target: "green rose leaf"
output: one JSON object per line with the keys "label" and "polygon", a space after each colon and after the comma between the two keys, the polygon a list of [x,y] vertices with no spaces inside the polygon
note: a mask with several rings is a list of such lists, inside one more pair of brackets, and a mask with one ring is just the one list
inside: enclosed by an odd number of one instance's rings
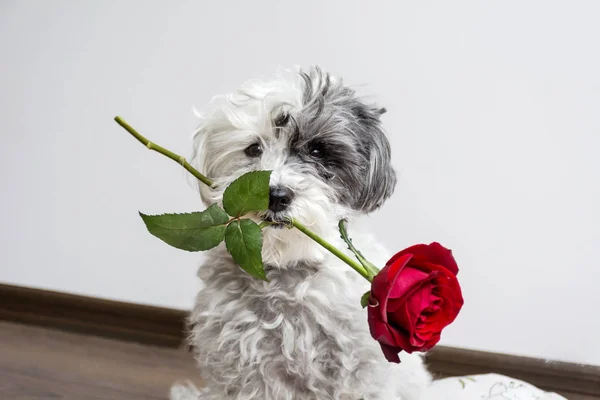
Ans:
{"label": "green rose leaf", "polygon": [[251,275],[259,279],[267,280],[263,265],[261,252],[262,248],[262,235],[260,227],[253,221],[246,219],[230,222],[225,233],[225,241],[227,249],[232,256],[234,260],[240,267]]}
{"label": "green rose leaf", "polygon": [[267,210],[269,206],[269,186],[270,176],[272,171],[253,171],[243,175],[230,184],[223,193],[223,206],[225,210],[230,216],[237,217],[242,216],[251,211],[260,211]]}
{"label": "green rose leaf", "polygon": [[225,211],[215,204],[203,211],[181,214],[146,215],[140,212],[140,215],[146,225],[149,232],[171,246],[188,251],[201,251],[208,250],[216,246],[222,242],[224,238],[226,228],[229,218]]}
{"label": "green rose leaf", "polygon": [[369,291],[365,293],[364,293],[360,301],[363,308],[367,307],[369,305],[370,291]]}

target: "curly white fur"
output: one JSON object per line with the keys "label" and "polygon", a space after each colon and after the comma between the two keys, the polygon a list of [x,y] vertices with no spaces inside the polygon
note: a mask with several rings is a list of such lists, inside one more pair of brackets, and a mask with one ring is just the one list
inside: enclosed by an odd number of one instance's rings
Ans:
{"label": "curly white fur", "polygon": [[[170,393],[173,400],[259,399],[276,400],[393,400],[417,400],[431,379],[419,355],[401,354],[402,363],[397,365],[386,362],[377,343],[370,337],[365,310],[360,307],[360,297],[368,288],[368,283],[345,264],[295,229],[269,228],[264,231],[263,258],[269,282],[255,280],[235,265],[222,244],[209,252],[198,273],[205,285],[198,295],[195,306],[189,318],[190,338],[206,387],[200,390],[188,385],[175,385]],[[215,108],[205,116],[195,137],[194,164],[217,182],[217,188],[200,188],[205,204],[221,202],[223,187],[245,172],[258,169],[273,170],[271,186],[283,185],[293,190],[295,196],[285,216],[297,218],[339,248],[345,248],[336,229],[340,218],[352,219],[379,206],[392,191],[395,181],[389,162],[386,139],[378,125],[379,113],[365,105],[338,79],[313,68],[309,74],[292,71],[282,73],[271,82],[249,82],[236,93],[216,99]],[[315,138],[329,146],[347,146],[340,171],[338,159],[311,161],[303,151]],[[354,239],[366,256],[379,265],[384,264],[389,255],[372,237],[355,235]],[[290,128],[274,126],[273,120],[282,113],[290,113],[292,122]],[[248,157],[243,150],[253,143],[260,143],[263,152],[260,157]],[[257,221],[265,215],[251,215]]]}

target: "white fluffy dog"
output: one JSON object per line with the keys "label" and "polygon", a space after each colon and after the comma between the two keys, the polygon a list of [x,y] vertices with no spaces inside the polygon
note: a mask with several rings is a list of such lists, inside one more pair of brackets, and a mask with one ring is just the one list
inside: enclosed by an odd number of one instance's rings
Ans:
{"label": "white fluffy dog", "polygon": [[[234,264],[223,244],[208,252],[198,274],[205,285],[198,295],[195,306],[189,318],[190,338],[206,387],[199,390],[190,385],[175,385],[170,393],[173,400],[210,399],[325,400],[329,399],[352,400],[418,400],[431,379],[419,355],[401,354],[402,364],[390,364],[384,357],[377,342],[370,337],[365,310],[360,307],[360,297],[370,287],[363,278],[298,230],[275,225],[264,230],[263,260],[269,281],[265,282],[253,278]],[[205,205],[221,201],[224,188],[243,173],[253,170],[272,170],[270,210],[250,217],[256,220],[281,221],[286,217],[296,218],[340,249],[346,248],[337,231],[337,222],[344,217],[349,220],[377,209],[392,193],[395,185],[395,174],[390,165],[390,147],[380,123],[380,116],[385,110],[365,103],[340,80],[315,67],[306,72],[294,71],[281,72],[273,81],[250,81],[235,93],[217,98],[213,109],[205,115],[195,136],[193,164],[216,182],[216,188],[201,187],[200,192]],[[382,267],[389,255],[372,238],[356,237],[354,241],[369,259]]]}

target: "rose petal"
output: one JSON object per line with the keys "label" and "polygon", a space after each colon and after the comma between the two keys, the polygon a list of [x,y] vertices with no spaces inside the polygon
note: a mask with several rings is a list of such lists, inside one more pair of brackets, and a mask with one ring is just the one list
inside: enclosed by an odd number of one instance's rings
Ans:
{"label": "rose petal", "polygon": [[431,302],[433,301],[431,293],[431,285],[423,285],[423,289],[415,293],[414,295],[407,299],[407,308],[420,312],[413,320],[414,325],[411,331],[411,345],[415,347],[422,347],[427,339],[423,338],[419,335],[419,323],[422,314],[426,309],[430,308]]}
{"label": "rose petal", "polygon": [[411,312],[406,302],[404,303],[393,316],[390,316],[390,332],[395,341],[392,344],[401,346],[403,349],[409,353],[420,350],[420,348],[425,342],[419,342],[414,340],[415,334],[415,329],[419,318],[419,314]]}
{"label": "rose petal", "polygon": [[419,314],[415,315],[411,311],[405,301],[401,306],[397,308],[396,312],[389,317],[390,324],[393,324],[393,327],[405,330],[410,338],[414,333],[414,325],[416,324]]}
{"label": "rose petal", "polygon": [[392,336],[394,341],[389,344],[400,347],[409,354],[416,350],[411,344],[410,337],[408,333],[401,329],[396,329],[393,327],[388,325],[390,335]]}
{"label": "rose petal", "polygon": [[421,341],[425,342],[429,342],[437,334],[439,334],[439,329],[435,328],[435,324],[423,322],[421,318],[416,326],[415,331],[415,337],[418,337]]}
{"label": "rose petal", "polygon": [[436,314],[438,314],[435,319],[437,325],[440,330],[455,320],[464,302],[459,284],[455,276],[449,273],[438,275],[434,283],[434,294],[441,299],[440,300],[437,305]]}
{"label": "rose petal", "polygon": [[400,272],[397,279],[389,292],[388,297],[391,298],[401,298],[406,296],[419,287],[421,283],[429,279],[429,274],[421,270],[406,266]]}
{"label": "rose petal", "polygon": [[434,334],[432,338],[419,350],[425,352],[426,352],[430,350],[440,341],[441,336],[439,332],[435,334]]}
{"label": "rose petal", "polygon": [[434,284],[436,295],[441,298],[443,302],[440,307],[445,317],[444,320],[446,325],[447,325],[454,321],[464,303],[461,288],[456,277],[452,274],[446,273],[447,274],[442,274],[436,278]]}
{"label": "rose petal", "polygon": [[371,287],[371,296],[379,302],[379,310],[381,314],[381,319],[387,322],[387,316],[386,316],[389,293],[396,281],[400,273],[413,256],[408,254],[401,257],[392,257],[395,261],[391,263],[389,262],[374,278]]}
{"label": "rose petal", "polygon": [[422,244],[415,245],[405,249],[396,254],[394,257],[400,257],[405,254],[413,254],[413,260],[411,264],[418,265],[425,262],[439,265],[456,275],[459,271],[458,266],[452,254],[452,251],[444,247],[440,243],[434,242],[428,245]]}
{"label": "rose petal", "polygon": [[433,295],[432,292],[433,287],[431,281],[427,281],[422,284],[419,290],[415,291],[411,296],[407,298],[407,304],[408,308],[412,310],[416,314],[417,318],[428,308],[432,305],[433,301],[439,297]]}
{"label": "rose petal", "polygon": [[400,330],[395,329],[389,325],[377,321],[369,320],[369,324],[372,337],[382,345],[401,348],[409,353],[411,353],[416,350],[410,343],[409,337],[407,333]]}
{"label": "rose petal", "polygon": [[378,341],[387,339],[387,343],[393,343],[393,336],[390,335],[388,326],[387,321],[383,321],[380,317],[380,313],[378,309],[369,307],[368,312],[368,322],[370,330],[371,335],[374,339]]}
{"label": "rose petal", "polygon": [[[395,289],[396,293],[399,296],[395,298],[389,298],[387,313],[393,313],[399,306],[407,301],[416,291],[421,290],[424,285],[429,285],[432,278],[430,274],[425,274],[421,271],[418,271],[407,266],[400,274],[394,285],[401,287],[401,289]],[[405,278],[409,274],[407,282],[404,282]],[[405,283],[410,283],[410,285],[405,285]],[[412,273],[413,271],[417,271],[417,273]],[[420,280],[412,279],[414,278],[418,278]]]}
{"label": "rose petal", "polygon": [[398,347],[394,347],[385,345],[380,343],[381,348],[384,355],[388,362],[400,363],[400,359],[398,354],[402,351],[402,349]]}

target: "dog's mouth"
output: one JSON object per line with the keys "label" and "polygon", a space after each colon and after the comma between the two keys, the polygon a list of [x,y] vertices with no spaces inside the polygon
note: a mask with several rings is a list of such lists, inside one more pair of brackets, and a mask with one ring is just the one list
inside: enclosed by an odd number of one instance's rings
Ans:
{"label": "dog's mouth", "polygon": [[286,227],[291,225],[291,221],[290,217],[282,213],[274,213],[268,210],[268,212],[260,216],[261,218],[269,227],[280,228]]}

